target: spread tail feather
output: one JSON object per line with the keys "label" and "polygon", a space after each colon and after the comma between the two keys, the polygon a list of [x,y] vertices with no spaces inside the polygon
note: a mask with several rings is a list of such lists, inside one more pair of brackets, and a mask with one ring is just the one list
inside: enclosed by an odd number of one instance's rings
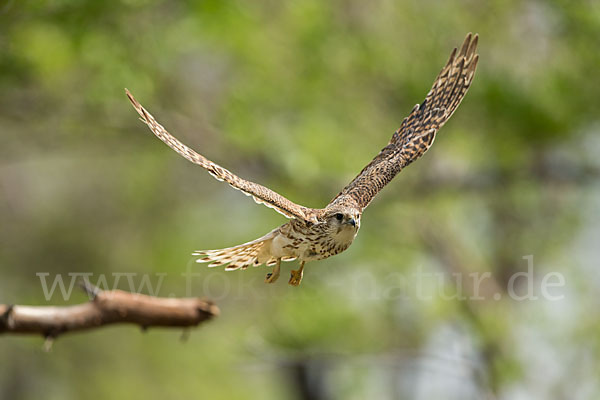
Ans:
{"label": "spread tail feather", "polygon": [[[264,236],[255,240],[236,246],[228,248],[213,250],[200,250],[191,254],[202,257],[195,261],[201,263],[209,263],[207,267],[214,267],[226,265],[226,270],[246,269],[251,265],[255,267],[264,264],[268,266],[273,265],[278,261],[270,255],[270,247],[272,240],[279,229],[275,229]],[[283,261],[291,261],[296,258],[282,258]]]}

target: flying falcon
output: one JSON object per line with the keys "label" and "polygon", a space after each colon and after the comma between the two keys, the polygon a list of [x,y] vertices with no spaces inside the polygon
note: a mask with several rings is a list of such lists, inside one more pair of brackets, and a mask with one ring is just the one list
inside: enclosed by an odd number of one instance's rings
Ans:
{"label": "flying falcon", "polygon": [[225,266],[226,270],[246,269],[250,266],[268,265],[274,269],[266,275],[265,282],[272,283],[279,278],[281,261],[299,260],[299,270],[291,270],[290,285],[298,286],[302,279],[305,262],[324,259],[344,251],[351,245],[359,229],[362,213],[378,192],[387,184],[405,167],[423,155],[433,144],[437,131],[447,122],[459,105],[471,85],[478,61],[477,46],[478,36],[469,33],[459,51],[455,48],[434,82],[424,101],[416,105],[389,142],[371,162],[323,209],[314,209],[299,205],[266,187],[243,179],[192,150],[167,132],[127,89],[127,95],[143,121],[156,136],[178,153],[193,163],[200,165],[219,181],[224,181],[260,203],[272,208],[290,219],[290,221],[253,241],[225,249],[196,251],[192,254],[200,257],[196,262],[209,263],[208,267]]}

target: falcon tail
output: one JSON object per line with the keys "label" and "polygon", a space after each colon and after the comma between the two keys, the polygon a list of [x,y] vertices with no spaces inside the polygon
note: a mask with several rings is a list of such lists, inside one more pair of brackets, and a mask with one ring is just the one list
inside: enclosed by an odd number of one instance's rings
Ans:
{"label": "falcon tail", "polygon": [[[255,240],[236,246],[228,248],[213,250],[200,250],[191,254],[202,257],[195,261],[201,263],[209,263],[207,267],[214,267],[226,265],[225,270],[229,271],[239,269],[245,269],[252,265],[256,267],[265,264],[269,266],[275,265],[277,260],[270,255],[271,243],[279,229],[275,229],[264,236]],[[295,258],[283,258],[282,261],[291,261]]]}

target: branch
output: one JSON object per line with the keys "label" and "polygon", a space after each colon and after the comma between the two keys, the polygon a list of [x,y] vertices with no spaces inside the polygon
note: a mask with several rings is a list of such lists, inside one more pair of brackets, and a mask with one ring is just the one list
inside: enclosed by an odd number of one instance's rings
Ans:
{"label": "branch", "polygon": [[95,329],[105,325],[123,323],[137,324],[144,329],[151,327],[192,327],[219,314],[219,308],[208,300],[197,298],[163,298],[131,293],[119,290],[103,291],[86,282],[82,284],[83,289],[90,295],[91,301],[81,304],[61,307],[49,306],[38,306],[0,305],[0,334],[41,334],[50,342],[62,333]]}

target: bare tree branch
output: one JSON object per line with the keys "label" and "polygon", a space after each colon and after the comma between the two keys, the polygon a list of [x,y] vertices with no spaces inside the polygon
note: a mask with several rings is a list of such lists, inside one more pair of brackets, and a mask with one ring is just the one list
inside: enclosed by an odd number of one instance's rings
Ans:
{"label": "bare tree branch", "polygon": [[60,334],[77,331],[95,329],[105,325],[123,323],[137,324],[144,329],[151,327],[192,327],[219,314],[219,308],[210,301],[199,298],[163,298],[131,293],[119,290],[103,291],[85,282],[83,288],[91,298],[90,302],[69,306],[38,306],[0,305],[0,334],[41,334],[50,342]]}

